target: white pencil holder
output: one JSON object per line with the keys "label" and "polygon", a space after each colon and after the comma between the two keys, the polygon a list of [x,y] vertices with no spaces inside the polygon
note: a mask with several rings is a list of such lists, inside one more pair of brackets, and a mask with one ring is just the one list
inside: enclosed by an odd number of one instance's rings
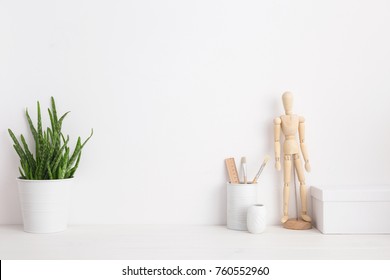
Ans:
{"label": "white pencil holder", "polygon": [[248,231],[255,234],[264,232],[264,231],[266,227],[266,207],[262,204],[256,204],[251,206],[250,206],[247,213],[247,223]]}
{"label": "white pencil holder", "polygon": [[257,196],[257,184],[237,184],[227,183],[227,228],[235,230],[247,230],[247,212],[249,207],[256,204]]}

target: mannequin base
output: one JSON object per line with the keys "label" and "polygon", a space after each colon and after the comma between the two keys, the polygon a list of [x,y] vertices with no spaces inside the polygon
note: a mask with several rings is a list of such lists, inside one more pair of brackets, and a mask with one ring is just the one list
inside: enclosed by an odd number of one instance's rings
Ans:
{"label": "mannequin base", "polygon": [[293,219],[289,219],[288,221],[283,224],[283,227],[287,229],[294,230],[307,230],[312,228],[312,226],[310,222],[308,222],[301,220]]}

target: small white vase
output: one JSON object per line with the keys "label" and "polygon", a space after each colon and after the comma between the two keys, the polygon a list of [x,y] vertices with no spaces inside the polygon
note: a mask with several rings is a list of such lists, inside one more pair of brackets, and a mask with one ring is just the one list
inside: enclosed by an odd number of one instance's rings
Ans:
{"label": "small white vase", "polygon": [[70,188],[73,182],[73,178],[69,179],[55,180],[31,180],[17,179],[24,227],[24,231],[31,233],[51,233],[63,231],[67,229],[69,204],[69,196]]}
{"label": "small white vase", "polygon": [[247,214],[247,223],[248,231],[251,233],[263,233],[266,227],[266,207],[262,204],[256,204],[249,207]]}
{"label": "small white vase", "polygon": [[227,228],[235,230],[247,230],[247,214],[248,208],[256,203],[257,197],[257,184],[237,184],[227,183]]}

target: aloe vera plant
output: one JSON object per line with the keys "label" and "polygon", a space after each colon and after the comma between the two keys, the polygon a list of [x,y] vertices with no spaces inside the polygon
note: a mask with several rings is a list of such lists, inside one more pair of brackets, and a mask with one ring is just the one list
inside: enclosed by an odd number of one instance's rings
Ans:
{"label": "aloe vera plant", "polygon": [[42,128],[42,122],[40,105],[37,101],[37,126],[35,127],[26,108],[25,114],[35,143],[35,153],[31,152],[23,135],[20,135],[21,144],[11,129],[7,129],[13,141],[15,149],[20,158],[20,164],[19,171],[22,179],[35,180],[48,180],[72,178],[78,168],[81,156],[81,151],[93,134],[93,130],[88,138],[83,143],[79,136],[75,147],[72,153],[68,145],[69,141],[69,135],[65,137],[61,130],[63,121],[69,112],[67,112],[58,118],[55,101],[51,96],[51,110],[49,107],[48,111],[50,118],[51,126],[44,130]]}

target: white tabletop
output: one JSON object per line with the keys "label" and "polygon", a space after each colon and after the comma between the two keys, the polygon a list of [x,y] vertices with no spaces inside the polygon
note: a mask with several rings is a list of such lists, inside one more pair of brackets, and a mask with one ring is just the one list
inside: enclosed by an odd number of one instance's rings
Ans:
{"label": "white tabletop", "polygon": [[255,235],[245,232],[229,230],[224,226],[141,225],[90,225],[70,226],[66,232],[51,234],[34,234],[24,233],[21,225],[1,225],[0,230],[0,259],[165,259],[390,259],[390,235],[323,235],[315,229],[303,231],[290,231],[277,226],[268,227],[265,233]]}

